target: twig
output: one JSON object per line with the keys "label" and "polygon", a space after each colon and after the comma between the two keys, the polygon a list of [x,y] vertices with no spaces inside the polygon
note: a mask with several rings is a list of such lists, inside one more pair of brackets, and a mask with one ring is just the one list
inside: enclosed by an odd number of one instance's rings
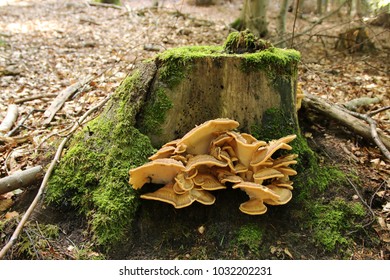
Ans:
{"label": "twig", "polygon": [[0,125],[0,135],[3,133],[8,132],[11,128],[16,120],[17,120],[18,114],[18,109],[17,105],[13,104],[10,104],[8,107],[7,113],[5,118],[3,120]]}
{"label": "twig", "polygon": [[69,86],[58,94],[58,95],[52,102],[49,107],[45,111],[43,116],[46,118],[43,123],[44,125],[48,125],[54,117],[55,115],[61,108],[66,101],[81,88],[86,84],[92,81],[95,77],[91,76],[88,76],[82,80],[75,83]]}
{"label": "twig", "polygon": [[367,113],[367,115],[371,117],[383,111],[385,111],[390,109],[390,106],[387,106],[380,108],[371,112]]}
{"label": "twig", "polygon": [[300,0],[297,0],[295,12],[295,16],[294,19],[292,32],[291,43],[291,48],[293,48],[293,44],[295,32],[296,19],[297,19],[298,12]]}
{"label": "twig", "polygon": [[58,96],[55,94],[40,94],[38,95],[34,95],[22,98],[16,99],[14,101],[15,104],[18,104],[23,103],[28,101],[37,100],[35,99],[50,98]]}
{"label": "twig", "polygon": [[295,34],[293,33],[291,37],[288,38],[275,43],[273,44],[276,46],[277,46],[285,42],[301,36],[309,32],[314,29],[317,25],[321,24],[324,20],[338,12],[347,2],[348,1],[344,1],[338,8],[317,20],[313,23],[313,25],[305,29],[301,32],[297,34]]}
{"label": "twig", "polygon": [[15,190],[15,189],[27,187],[32,184],[39,178],[41,177],[42,168],[43,167],[39,165],[22,171],[18,171],[6,177],[0,179],[0,194],[2,194]]}
{"label": "twig", "polygon": [[[339,122],[364,138],[369,140],[373,140],[372,134],[370,129],[363,120],[362,120],[350,113],[351,112],[341,107],[334,104],[331,104],[320,98],[306,92],[304,99],[302,100],[302,104],[315,110]],[[379,136],[381,141],[387,149],[390,149],[390,138],[384,133],[380,130],[376,131]]]}
{"label": "twig", "polygon": [[0,251],[0,259],[3,259],[8,250],[9,250],[17,239],[19,235],[25,224],[34,210],[40,199],[46,187],[51,174],[60,158],[65,145],[70,138],[73,134],[79,127],[82,122],[92,113],[100,108],[110,99],[111,95],[109,95],[95,106],[91,108],[82,116],[78,120],[74,125],[72,129],[70,134],[64,138],[58,147],[55,156],[51,162],[49,167],[46,172],[40,187],[33,201],[23,216],[21,220],[15,230],[10,239],[6,244]]}
{"label": "twig", "polygon": [[342,110],[344,110],[348,113],[354,116],[367,122],[370,126],[370,130],[372,137],[372,138],[385,157],[390,161],[390,153],[379,137],[378,134],[376,125],[376,121],[369,116],[364,114],[362,114],[344,109],[343,107]]}
{"label": "twig", "polygon": [[29,118],[31,114],[37,111],[44,111],[42,110],[32,109],[27,115],[27,116],[20,121],[16,127],[15,127],[10,131],[4,136],[9,137],[13,136],[18,129],[23,126],[24,122]]}
{"label": "twig", "polygon": [[[348,177],[346,178],[350,185],[352,186],[356,193],[359,198],[364,205],[370,212],[372,217],[371,221],[370,221],[366,224],[361,227],[364,228],[370,225],[376,220],[376,216],[373,210],[372,209],[363,198],[357,188]],[[347,233],[348,235],[353,233],[357,231],[358,230],[354,230]]]}

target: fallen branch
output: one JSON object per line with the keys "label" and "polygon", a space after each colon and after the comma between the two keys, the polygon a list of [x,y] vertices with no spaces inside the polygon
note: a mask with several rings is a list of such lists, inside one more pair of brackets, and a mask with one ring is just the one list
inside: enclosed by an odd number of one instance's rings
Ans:
{"label": "fallen branch", "polygon": [[41,111],[42,110],[32,109],[18,124],[17,126],[16,126],[11,130],[5,134],[6,137],[10,137],[14,135],[19,129],[19,128],[23,126],[25,122],[33,113],[37,111]]}
{"label": "fallen branch", "polygon": [[52,102],[50,106],[46,110],[43,115],[46,118],[42,124],[47,125],[51,122],[55,115],[61,108],[66,101],[75,93],[82,87],[86,84],[90,82],[93,78],[92,76],[89,76],[84,79],[71,85],[62,91]]}
{"label": "fallen branch", "polygon": [[10,239],[0,251],[0,259],[3,259],[8,250],[11,248],[17,239],[25,224],[31,215],[42,196],[47,185],[48,181],[55,166],[59,160],[66,143],[70,139],[73,134],[79,127],[82,122],[92,113],[100,108],[110,99],[111,95],[109,95],[95,106],[91,108],[82,116],[78,119],[72,128],[71,132],[64,138],[58,147],[55,155],[49,166],[48,170],[46,172],[39,189],[33,201],[23,216],[12,235]]}
{"label": "fallen branch", "polygon": [[8,132],[11,128],[16,120],[18,116],[18,109],[17,105],[13,104],[10,104],[8,108],[6,116],[0,125],[0,134],[2,134]]}
{"label": "fallen branch", "polygon": [[343,104],[344,107],[351,111],[356,111],[359,107],[377,103],[381,102],[382,98],[380,97],[372,97],[374,98],[366,97],[360,97],[355,99],[354,99],[347,102]]}
{"label": "fallen branch", "polygon": [[[350,114],[351,112],[334,104],[331,104],[322,99],[310,94],[306,93],[302,101],[303,106],[311,108],[319,112],[324,115],[333,119],[352,130],[354,132],[366,139],[370,141],[373,140],[372,129],[364,122],[360,119]],[[383,131],[374,129],[378,136],[376,140],[374,138],[374,141],[379,140],[387,150],[390,149],[390,137],[386,135]]]}
{"label": "fallen branch", "polygon": [[0,195],[20,188],[24,188],[29,186],[35,182],[41,177],[42,177],[42,166],[36,166],[22,171],[18,171],[6,177],[0,179]]}
{"label": "fallen branch", "polygon": [[376,121],[369,116],[367,115],[361,114],[356,112],[348,111],[348,113],[356,117],[365,121],[369,124],[370,128],[371,135],[373,140],[378,147],[386,158],[390,161],[390,153],[389,151],[379,138],[376,125]]}
{"label": "fallen branch", "polygon": [[55,94],[40,94],[38,95],[34,95],[22,98],[16,99],[14,101],[15,104],[18,104],[23,103],[28,101],[37,100],[35,99],[50,98],[58,96]]}

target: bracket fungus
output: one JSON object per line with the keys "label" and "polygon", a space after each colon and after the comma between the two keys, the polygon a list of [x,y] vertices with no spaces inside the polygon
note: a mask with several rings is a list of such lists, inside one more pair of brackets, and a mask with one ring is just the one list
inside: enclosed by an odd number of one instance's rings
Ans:
{"label": "bracket fungus", "polygon": [[162,184],[162,187],[151,193],[142,194],[140,198],[166,202],[177,208],[182,208],[190,205],[195,201],[207,205],[211,205],[216,201],[215,196],[210,192],[229,188],[242,190],[249,196],[249,200],[242,203],[239,208],[244,214],[255,215],[264,214],[267,210],[267,205],[284,205],[292,199],[293,182],[289,178],[298,173],[289,166],[297,163],[296,159],[298,155],[285,153],[281,156],[276,156],[278,150],[291,151],[292,147],[288,143],[295,139],[297,135],[290,135],[267,142],[258,140],[249,134],[236,131],[239,125],[236,121],[225,118],[218,119],[210,120],[194,128],[181,138],[169,142],[164,145],[153,155],[149,158],[150,162],[129,171],[130,178],[129,183],[135,189],[140,189],[146,183]]}

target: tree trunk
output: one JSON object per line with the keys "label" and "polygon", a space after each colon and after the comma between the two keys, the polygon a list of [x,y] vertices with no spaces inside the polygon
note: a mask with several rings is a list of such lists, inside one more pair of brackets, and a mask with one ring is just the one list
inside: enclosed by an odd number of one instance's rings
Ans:
{"label": "tree trunk", "polygon": [[145,63],[130,77],[123,82],[104,111],[98,118],[87,124],[87,128],[75,136],[49,183],[47,197],[48,201],[60,205],[67,205],[75,208],[89,218],[90,228],[94,235],[97,243],[107,245],[130,237],[131,225],[136,217],[140,195],[128,185],[128,169],[142,165],[153,152],[163,144],[180,137],[196,126],[208,120],[222,117],[234,119],[240,123],[239,131],[249,133],[263,140],[268,140],[289,134],[299,133],[296,108],[297,65],[299,60],[299,53],[294,50],[285,50],[274,48],[239,55],[226,53],[222,47],[184,47],[166,51],[160,54],[153,60]]}
{"label": "tree trunk", "polygon": [[[276,41],[282,41],[285,33],[286,27],[286,16],[287,12],[288,0],[282,0],[281,3],[280,11],[278,17],[278,28],[277,33],[278,31],[278,40]],[[281,44],[281,47],[285,47],[285,42]]]}
{"label": "tree trunk", "polygon": [[232,27],[240,31],[248,29],[257,36],[261,37],[265,37],[268,33],[268,24],[267,20],[268,0],[245,0],[243,6],[240,17],[236,21],[232,23]]}
{"label": "tree trunk", "polygon": [[317,0],[317,11],[316,11],[318,15],[322,15],[322,0]]}

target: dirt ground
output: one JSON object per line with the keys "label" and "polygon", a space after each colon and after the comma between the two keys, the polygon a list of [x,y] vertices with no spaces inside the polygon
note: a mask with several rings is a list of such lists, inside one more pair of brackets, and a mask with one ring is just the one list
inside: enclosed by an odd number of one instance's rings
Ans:
{"label": "dirt ground", "polygon": [[[0,1],[0,121],[5,117],[9,104],[16,103],[20,114],[17,121],[20,126],[12,136],[16,141],[0,140],[0,177],[4,177],[16,171],[40,164],[45,165],[50,161],[60,140],[65,136],[78,117],[114,91],[121,81],[136,68],[138,63],[153,56],[159,51],[178,46],[195,45],[221,45],[231,30],[228,25],[239,16],[242,0],[221,1],[216,5],[200,7],[181,1],[161,1],[158,10],[151,8],[151,1],[122,1],[124,6],[118,8],[91,6],[83,1],[61,0]],[[359,107],[357,112],[366,113],[390,105],[389,82],[390,48],[389,29],[368,25],[357,17],[347,17],[342,9],[340,13],[317,25],[309,32],[294,39],[294,48],[302,52],[302,60],[299,71],[299,81],[303,91],[313,94],[340,105],[360,97],[379,97],[377,102]],[[366,247],[363,240],[352,254],[354,259],[388,259],[390,252],[390,166],[377,147],[339,125],[332,120],[319,116],[308,110],[302,109],[300,115],[303,132],[312,148],[327,162],[336,165],[346,171],[353,170],[360,179],[360,185],[343,194],[350,200],[362,200],[373,215],[367,219],[365,227],[376,233],[380,242],[375,246]],[[68,218],[61,223],[62,242],[52,243],[54,249],[47,253],[52,258],[92,258],[100,255],[91,249],[93,244],[87,243],[76,255],[73,249],[80,242],[87,242],[83,232],[85,225],[82,220]],[[354,27],[366,25],[369,37],[376,46],[375,52],[351,53],[347,50],[334,50],[338,34]],[[38,184],[25,190],[21,190],[0,196],[0,221],[19,217],[28,206],[37,190]],[[58,93],[70,85],[91,75],[93,80],[67,101],[48,126],[44,124],[44,112]],[[179,248],[173,248],[170,254],[159,256],[135,247],[131,256],[118,251],[112,258],[177,258]],[[314,23],[318,16],[308,11],[303,17],[296,20],[294,33],[298,34]],[[268,14],[269,19],[270,41],[277,40],[276,21],[278,5],[273,1]],[[390,110],[374,115],[378,127],[390,135]],[[49,211],[42,210],[34,215],[42,214],[47,222],[60,220],[62,214],[48,215]],[[12,227],[1,229],[0,245],[4,243],[12,231]],[[294,18],[292,13],[287,14],[287,35],[292,33]],[[321,254],[311,256],[305,253],[300,258],[316,258]],[[201,239],[192,248],[203,248]],[[179,257],[190,258],[192,254],[184,252]],[[210,254],[204,258],[216,258],[222,255]],[[150,244],[150,248],[156,248],[157,244]],[[233,253],[225,258],[235,258]],[[287,46],[291,47],[291,41],[287,41]],[[49,257],[41,253],[40,258]],[[184,219],[184,213],[178,219]]]}

